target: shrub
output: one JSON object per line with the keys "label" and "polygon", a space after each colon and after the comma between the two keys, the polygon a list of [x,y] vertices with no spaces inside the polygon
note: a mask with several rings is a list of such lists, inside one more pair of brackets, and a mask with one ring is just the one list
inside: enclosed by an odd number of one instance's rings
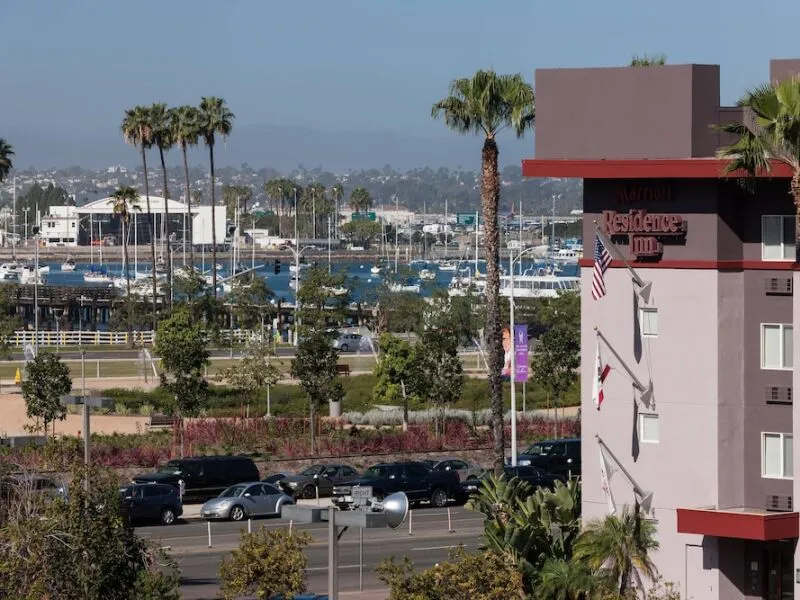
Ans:
{"label": "shrub", "polygon": [[233,551],[229,557],[224,558],[220,567],[219,576],[221,584],[221,594],[226,600],[230,600],[244,595],[252,595],[266,599],[278,596],[291,597],[306,591],[305,570],[308,562],[303,550],[311,541],[311,535],[306,531],[289,533],[286,529],[262,530],[253,534],[243,533],[239,548]]}

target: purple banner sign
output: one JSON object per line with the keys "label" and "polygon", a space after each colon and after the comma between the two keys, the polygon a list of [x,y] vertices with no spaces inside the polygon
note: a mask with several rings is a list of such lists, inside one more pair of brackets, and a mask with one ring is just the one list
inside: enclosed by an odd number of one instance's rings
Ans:
{"label": "purple banner sign", "polygon": [[513,346],[515,354],[515,382],[523,382],[527,381],[529,372],[528,339],[528,330],[527,325],[514,325],[514,335]]}

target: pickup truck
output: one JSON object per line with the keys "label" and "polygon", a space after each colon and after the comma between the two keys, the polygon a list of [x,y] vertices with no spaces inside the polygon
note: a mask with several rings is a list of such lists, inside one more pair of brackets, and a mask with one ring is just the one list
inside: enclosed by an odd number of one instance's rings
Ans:
{"label": "pickup truck", "polygon": [[372,487],[372,497],[380,501],[387,495],[397,492],[404,492],[412,504],[428,500],[432,506],[444,507],[450,499],[457,499],[460,495],[460,482],[457,473],[453,471],[434,471],[421,462],[400,462],[379,464],[367,469],[359,479],[348,484],[334,486],[332,501],[339,509],[346,510],[353,508],[353,495],[352,491],[354,487]]}

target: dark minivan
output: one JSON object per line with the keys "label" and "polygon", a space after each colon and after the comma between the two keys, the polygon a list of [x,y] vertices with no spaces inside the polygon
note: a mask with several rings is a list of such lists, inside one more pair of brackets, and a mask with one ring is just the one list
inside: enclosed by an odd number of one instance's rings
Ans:
{"label": "dark minivan", "polygon": [[519,466],[531,466],[541,468],[547,473],[561,476],[565,478],[575,478],[581,476],[581,440],[576,438],[571,439],[549,440],[534,443],[516,458]]}
{"label": "dark minivan", "polygon": [[256,465],[250,458],[237,456],[213,456],[211,457],[195,457],[172,460],[158,468],[157,472],[135,476],[132,483],[152,483],[169,484],[179,489],[183,481],[183,501],[203,502],[218,495],[227,488],[238,483],[258,481],[260,477]]}
{"label": "dark minivan", "polygon": [[130,523],[157,521],[164,525],[171,525],[183,514],[183,506],[177,488],[171,485],[155,484],[135,484],[120,488],[122,514]]}

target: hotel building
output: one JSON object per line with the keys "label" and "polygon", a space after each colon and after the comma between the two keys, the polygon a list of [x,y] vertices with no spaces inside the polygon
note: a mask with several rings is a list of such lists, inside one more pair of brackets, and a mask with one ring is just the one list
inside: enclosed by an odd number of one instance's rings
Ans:
{"label": "hotel building", "polygon": [[[535,77],[537,116],[534,159],[522,161],[525,176],[583,178],[585,256],[581,264],[582,290],[582,369],[583,514],[586,521],[610,513],[609,492],[618,510],[643,499],[648,517],[656,522],[660,548],[653,557],[661,575],[678,585],[683,599],[782,599],[800,597],[800,571],[795,570],[798,526],[795,498],[793,429],[799,415],[793,404],[794,364],[793,323],[800,310],[793,291],[800,286],[794,247],[794,206],[789,191],[790,171],[778,165],[766,176],[744,179],[726,178],[716,152],[732,141],[713,127],[730,121],[749,122],[748,109],[720,106],[720,66],[695,64],[642,67],[537,70]],[[612,263],[604,275],[607,294],[596,300],[591,295],[594,262],[591,253],[598,228],[611,247]],[[612,369],[603,382],[604,402],[598,411],[592,399],[597,349]],[[800,72],[800,61],[774,60],[764,78],[775,81]],[[607,494],[601,471],[602,459],[612,468]]]}

